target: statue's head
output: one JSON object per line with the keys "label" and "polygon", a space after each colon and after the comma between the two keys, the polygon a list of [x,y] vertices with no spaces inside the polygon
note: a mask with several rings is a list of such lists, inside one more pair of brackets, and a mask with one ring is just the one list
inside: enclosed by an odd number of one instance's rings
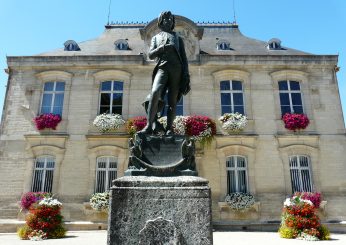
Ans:
{"label": "statue's head", "polygon": [[169,11],[163,11],[158,18],[158,26],[161,30],[168,31],[172,31],[174,29],[175,25],[175,18],[173,14]]}

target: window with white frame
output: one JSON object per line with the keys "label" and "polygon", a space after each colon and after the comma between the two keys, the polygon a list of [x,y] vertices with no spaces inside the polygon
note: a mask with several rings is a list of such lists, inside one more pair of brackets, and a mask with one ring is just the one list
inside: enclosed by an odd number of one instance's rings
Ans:
{"label": "window with white frame", "polygon": [[296,113],[300,114],[304,113],[303,108],[302,96],[301,92],[300,83],[296,81],[287,80],[285,81],[278,81],[280,98],[281,112],[283,116],[286,113]]}
{"label": "window with white frame", "polygon": [[221,114],[228,113],[233,113],[237,112],[241,114],[245,114],[244,103],[243,86],[241,81],[232,80],[229,80],[225,81],[221,81],[220,84],[221,106]]}
{"label": "window with white frame", "polygon": [[100,114],[107,113],[112,113],[122,115],[123,95],[123,82],[119,81],[105,81],[101,83],[100,90],[99,112]]}
{"label": "window with white frame", "polygon": [[55,158],[52,156],[42,156],[37,158],[36,157],[34,168],[32,186],[32,191],[35,192],[52,192],[53,179],[55,163]]}
{"label": "window with white frame", "polygon": [[104,192],[109,190],[112,185],[112,181],[117,178],[117,158],[113,157],[109,157],[108,156],[104,157],[101,157],[97,158],[96,179],[95,189],[95,193]]}
{"label": "window with white frame", "polygon": [[62,115],[64,98],[65,86],[65,82],[57,81],[53,82],[48,82],[44,83],[43,93],[42,97],[40,113],[43,114],[51,113],[56,114]]}
{"label": "window with white frame", "polygon": [[308,156],[301,155],[297,155],[295,156],[291,156],[289,159],[290,171],[292,190],[293,194],[295,192],[312,192],[313,190],[312,179],[311,175],[310,160]]}
{"label": "window with white frame", "polygon": [[[180,101],[177,102],[176,107],[176,116],[182,116],[184,115],[183,106],[183,97],[182,95]],[[164,98],[165,105],[161,112],[161,117],[166,116],[167,116],[167,111],[169,106],[168,103],[168,94],[167,92]]]}
{"label": "window with white frame", "polygon": [[235,156],[231,156],[227,158],[226,162],[227,180],[227,194],[230,194],[236,192],[240,192],[247,193],[248,191],[248,185],[247,162],[245,157],[236,155]]}

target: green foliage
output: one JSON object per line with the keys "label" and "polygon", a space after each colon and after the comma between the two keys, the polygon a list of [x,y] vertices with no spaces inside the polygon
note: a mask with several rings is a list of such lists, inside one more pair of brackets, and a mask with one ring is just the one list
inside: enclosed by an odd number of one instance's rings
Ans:
{"label": "green foliage", "polygon": [[24,240],[28,240],[28,238],[29,240],[28,235],[34,230],[27,225],[23,225],[25,226],[20,227],[17,229],[17,233],[20,238],[20,239]]}
{"label": "green foliage", "polygon": [[320,233],[320,237],[318,238],[321,240],[330,240],[330,232],[328,228],[324,225],[321,225],[318,229]]}
{"label": "green foliage", "polygon": [[61,225],[59,225],[55,227],[54,230],[50,231],[48,235],[48,238],[52,239],[56,239],[65,237],[67,230]]}
{"label": "green foliage", "polygon": [[298,235],[298,231],[299,230],[290,228],[283,226],[282,227],[281,226],[279,230],[280,236],[281,238],[292,239],[296,238]]}

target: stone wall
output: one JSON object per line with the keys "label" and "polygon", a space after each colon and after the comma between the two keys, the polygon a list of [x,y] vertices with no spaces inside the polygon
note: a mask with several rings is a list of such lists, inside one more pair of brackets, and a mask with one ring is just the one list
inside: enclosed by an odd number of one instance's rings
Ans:
{"label": "stone wall", "polygon": [[[230,222],[234,220],[242,222],[266,221],[279,220],[283,199],[292,192],[287,157],[293,154],[305,154],[311,157],[313,183],[316,190],[322,192],[327,202],[325,220],[345,219],[346,183],[345,179],[346,167],[344,155],[346,142],[342,112],[334,70],[335,56],[320,56],[260,57],[254,56],[227,58],[201,56],[199,61],[190,63],[191,83],[192,90],[184,99],[185,114],[202,114],[217,120],[221,113],[220,106],[219,84],[220,79],[239,79],[243,81],[246,113],[249,117],[249,125],[242,134],[229,136],[218,135],[209,148],[199,150],[197,156],[197,168],[199,175],[209,180],[212,194],[213,221]],[[0,161],[0,217],[4,217],[4,211],[14,217],[16,213],[16,202],[23,192],[29,191],[31,187],[34,159],[43,154],[53,154],[56,158],[57,167],[54,177],[53,192],[65,203],[64,214],[68,220],[91,219],[83,202],[87,202],[94,190],[96,161],[97,156],[109,155],[118,157],[118,177],[122,176],[127,167],[127,136],[124,128],[116,135],[99,134],[92,124],[98,109],[99,84],[104,79],[119,79],[124,81],[124,100],[123,115],[125,119],[145,114],[141,104],[150,89],[153,63],[145,61],[142,55],[127,57],[123,56],[97,57],[9,57],[8,61],[11,75],[2,125]],[[257,206],[248,213],[240,215],[224,208],[222,203],[226,194],[226,181],[225,160],[228,155],[243,155],[248,159],[249,191],[256,196]],[[277,82],[280,78],[301,80],[305,111],[312,122],[308,128],[296,135],[285,129],[281,120]],[[43,83],[51,79],[63,79],[66,83],[63,119],[56,131],[46,130],[40,132],[35,129],[32,119],[39,111]]]}

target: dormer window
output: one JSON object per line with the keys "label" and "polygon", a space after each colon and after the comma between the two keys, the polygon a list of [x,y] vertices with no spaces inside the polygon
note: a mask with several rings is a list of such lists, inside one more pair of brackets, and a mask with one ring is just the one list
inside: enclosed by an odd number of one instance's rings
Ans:
{"label": "dormer window", "polygon": [[269,39],[268,45],[269,46],[267,46],[269,50],[279,50],[283,49],[281,47],[281,40],[277,39],[278,38],[274,38],[270,40]]}
{"label": "dormer window", "polygon": [[230,42],[223,40],[219,40],[216,45],[217,46],[217,50],[230,50]]}
{"label": "dormer window", "polygon": [[81,50],[78,45],[74,40],[69,40],[65,42],[64,45],[64,51],[79,51]]}
{"label": "dormer window", "polygon": [[118,50],[129,50],[129,46],[127,40],[125,39],[120,39],[116,41],[115,42],[115,49]]}

